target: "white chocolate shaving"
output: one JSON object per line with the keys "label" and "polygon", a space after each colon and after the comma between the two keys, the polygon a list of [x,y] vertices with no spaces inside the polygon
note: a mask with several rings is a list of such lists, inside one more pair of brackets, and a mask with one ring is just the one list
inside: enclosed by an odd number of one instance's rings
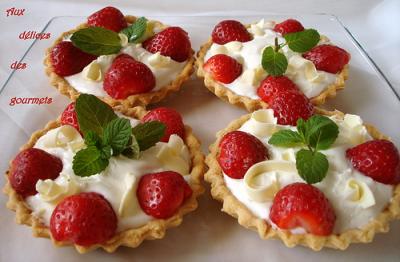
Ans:
{"label": "white chocolate shaving", "polygon": [[269,109],[262,109],[256,111],[252,113],[250,120],[248,123],[249,131],[253,135],[261,137],[270,136],[278,130],[277,122],[277,118],[275,118],[273,114],[273,110]]}
{"label": "white chocolate shaving", "polygon": [[64,174],[60,174],[61,179],[56,182],[50,179],[43,180],[39,180],[36,184],[36,188],[42,200],[48,202],[55,204],[57,204],[59,201],[67,196],[72,195],[78,192],[78,186],[77,182],[73,179]]}
{"label": "white chocolate shaving", "polygon": [[117,34],[119,35],[120,39],[121,46],[123,47],[127,46],[129,41],[127,36],[125,34],[121,33]]}
{"label": "white chocolate shaving", "polygon": [[84,147],[84,141],[82,137],[78,131],[73,127],[69,125],[64,125],[62,126],[56,130],[48,132],[46,137],[42,139],[44,147],[54,148],[57,147],[70,147],[74,153],[75,152]]}
{"label": "white chocolate shaving", "polygon": [[320,82],[324,80],[324,75],[319,73],[316,68],[314,64],[310,61],[299,56],[292,56],[289,60],[289,64],[288,68],[289,74],[293,75],[300,72],[304,71],[305,76],[308,81],[316,83]]}
{"label": "white chocolate shaving", "polygon": [[[169,170],[174,171],[183,175],[189,173],[190,165],[189,153],[186,146],[180,137],[176,135],[172,135],[169,140],[168,144],[162,145],[156,156],[163,165]],[[181,155],[185,155],[182,157]]]}
{"label": "white chocolate shaving", "polygon": [[84,78],[91,81],[99,82],[103,80],[103,76],[102,69],[100,65],[100,64],[95,61],[93,61],[83,69],[82,73]]}
{"label": "white chocolate shaving", "polygon": [[161,55],[160,52],[156,52],[156,53],[151,55],[148,60],[150,65],[156,68],[160,68],[167,67],[169,66],[171,62],[171,58],[166,56]]}
{"label": "white chocolate shaving", "polygon": [[349,200],[358,204],[363,208],[367,208],[372,206],[375,205],[375,199],[373,194],[371,190],[366,183],[353,179],[349,179],[346,184],[346,186],[345,190],[348,192],[349,196]]}
{"label": "white chocolate shaving", "polygon": [[227,50],[231,52],[240,51],[242,47],[243,46],[241,42],[237,41],[231,41],[233,42],[226,43],[225,46]]}
{"label": "white chocolate shaving", "polygon": [[128,174],[125,178],[124,184],[126,187],[126,189],[121,199],[120,205],[118,209],[118,213],[120,217],[126,217],[131,216],[136,214],[140,209],[136,196],[137,183],[136,182],[136,177],[133,173],[128,173]]}

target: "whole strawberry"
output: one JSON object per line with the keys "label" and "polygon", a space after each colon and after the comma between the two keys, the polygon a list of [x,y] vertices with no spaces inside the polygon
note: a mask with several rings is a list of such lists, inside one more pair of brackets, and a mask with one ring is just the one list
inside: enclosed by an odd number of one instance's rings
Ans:
{"label": "whole strawberry", "polygon": [[303,31],[304,29],[303,25],[298,21],[294,19],[288,19],[280,23],[276,24],[273,30],[283,35],[290,33],[293,33]]}
{"label": "whole strawberry", "polygon": [[303,228],[309,233],[324,236],[332,234],[336,218],[334,211],[329,201],[319,189],[311,185],[303,183],[294,183],[284,187],[276,194],[271,207],[269,216],[272,222],[277,225],[281,229],[293,229],[299,227]]}
{"label": "whole strawberry", "polygon": [[151,90],[155,87],[155,78],[152,72],[149,67],[142,63],[133,59],[131,56],[125,54],[121,54],[114,60],[111,66],[108,70],[105,75],[103,86],[104,90],[113,98],[118,99],[124,99],[131,95],[149,92]]}
{"label": "whole strawberry", "polygon": [[339,72],[343,69],[345,65],[349,63],[350,58],[350,54],[343,49],[336,46],[324,44],[325,45],[318,45],[302,55],[306,59],[312,61],[318,70],[320,70],[335,74]]}
{"label": "whole strawberry", "polygon": [[186,199],[188,199],[192,194],[192,190],[190,187],[181,175],[172,171],[164,171],[166,172],[153,173],[142,176],[138,184],[137,193],[138,200],[141,207],[145,213],[156,218],[162,219],[166,219],[174,215],[182,205]]}
{"label": "whole strawberry", "polygon": [[372,140],[356,146],[347,150],[346,152],[346,156],[350,161],[355,169],[377,181],[381,183],[394,185],[400,183],[400,156],[398,150],[393,143],[387,140]]}
{"label": "whole strawberry", "polygon": [[82,71],[84,67],[91,63],[97,57],[93,55],[85,53],[76,47],[69,41],[62,41],[53,47],[50,53],[50,61],[52,65],[54,72],[60,76],[69,76],[78,73]]}
{"label": "whole strawberry", "polygon": [[303,93],[296,91],[285,91],[278,94],[269,104],[270,108],[274,110],[274,115],[277,119],[278,124],[283,125],[289,125],[296,126],[297,120],[300,118],[306,120],[314,114],[314,107],[307,97]]}
{"label": "whole strawberry", "polygon": [[65,108],[61,116],[61,124],[64,125],[68,125],[73,126],[79,133],[80,131],[80,130],[76,112],[75,109],[75,102],[72,102]]}
{"label": "whole strawberry", "polygon": [[166,130],[164,135],[160,141],[164,142],[168,142],[171,135],[174,134],[180,136],[183,140],[185,132],[184,124],[181,115],[177,111],[171,108],[164,107],[160,107],[150,111],[143,117],[142,122],[158,121],[164,123],[166,126]]}
{"label": "whole strawberry", "polygon": [[218,54],[213,56],[207,60],[203,67],[206,72],[210,73],[213,78],[218,81],[223,83],[228,84],[232,82],[241,75],[242,71],[242,65],[233,58],[224,54]]}
{"label": "whole strawberry", "polygon": [[122,14],[120,10],[114,7],[108,6],[96,12],[89,16],[87,20],[87,24],[90,26],[102,27],[116,32],[120,32],[120,31],[128,26],[123,14]]}
{"label": "whole strawberry", "polygon": [[183,62],[187,60],[190,56],[192,51],[190,41],[187,33],[182,28],[178,27],[168,27],[150,38],[143,42],[143,47],[148,51],[152,53],[160,52],[161,55],[170,57],[174,60],[178,62]]}
{"label": "whole strawberry", "polygon": [[270,105],[277,95],[278,97],[281,92],[291,91],[298,92],[301,92],[298,88],[290,79],[285,76],[268,76],[261,82],[257,90],[257,93],[260,98],[264,101]]}
{"label": "whole strawberry", "polygon": [[34,148],[30,148],[22,151],[15,157],[11,164],[9,179],[11,186],[17,193],[23,197],[34,195],[37,193],[36,188],[36,184],[38,180],[52,179],[56,179],[59,175],[63,168],[63,164],[60,159],[40,149]]}
{"label": "whole strawberry", "polygon": [[222,45],[232,41],[247,42],[253,39],[251,35],[247,30],[245,26],[239,22],[234,20],[224,20],[217,24],[214,28],[212,32],[212,41],[215,43]]}
{"label": "whole strawberry", "polygon": [[243,178],[246,172],[251,166],[268,158],[268,150],[261,141],[254,136],[245,132],[239,131],[235,131],[228,133],[224,136],[219,144],[219,154],[217,158],[219,164],[225,174],[232,178],[239,179]]}
{"label": "whole strawberry", "polygon": [[87,246],[103,243],[112,237],[113,237],[116,231],[118,221],[113,209],[108,201],[101,195],[97,193],[91,192],[89,193],[81,193],[67,197],[58,204],[51,215],[50,224],[50,229],[52,236],[56,241],[71,242],[78,245]]}

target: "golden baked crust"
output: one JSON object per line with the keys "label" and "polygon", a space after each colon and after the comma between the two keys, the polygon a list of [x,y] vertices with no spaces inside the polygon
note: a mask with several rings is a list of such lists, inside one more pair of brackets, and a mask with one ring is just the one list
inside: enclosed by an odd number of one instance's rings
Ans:
{"label": "golden baked crust", "polygon": [[[204,161],[204,156],[201,151],[200,144],[198,140],[193,134],[190,127],[185,126],[185,143],[188,147],[190,153],[192,164],[190,175],[191,176],[190,185],[193,191],[192,197],[184,203],[175,215],[167,219],[155,219],[140,227],[119,232],[112,238],[103,244],[98,244],[87,247],[78,245],[74,245],[79,253],[84,253],[98,248],[102,248],[108,252],[114,252],[119,246],[136,247],[144,240],[160,239],[164,237],[167,228],[175,227],[181,224],[184,215],[196,209],[198,205],[196,198],[204,192],[202,181],[205,166]],[[49,228],[42,223],[39,219],[31,214],[31,211],[23,199],[13,190],[8,179],[9,169],[6,173],[6,179],[7,183],[3,189],[4,193],[9,196],[7,207],[16,212],[16,223],[31,226],[34,236],[37,237],[51,238],[55,246],[66,246],[74,244],[55,241],[52,237]],[[22,150],[33,147],[38,139],[50,130],[60,126],[59,118],[58,120],[49,122],[43,129],[33,133],[30,139],[21,149]],[[147,111],[141,107],[135,107],[128,109],[121,108],[119,111],[126,115],[141,119]]]}
{"label": "golden baked crust", "polygon": [[[207,88],[213,93],[221,99],[226,101],[234,105],[244,108],[250,112],[260,109],[264,108],[268,108],[268,104],[260,99],[252,99],[248,97],[239,95],[235,93],[217,81],[212,78],[210,74],[204,71],[203,66],[205,62],[204,59],[207,52],[213,43],[211,38],[209,38],[208,42],[201,46],[196,56],[197,76],[204,79],[204,83]],[[310,101],[315,105],[320,105],[325,103],[326,99],[331,98],[335,98],[337,91],[344,89],[345,81],[348,77],[348,65],[346,65],[341,72],[338,73],[335,83],[329,86],[322,92],[317,96],[310,98]]]}
{"label": "golden baked crust", "polygon": [[[217,156],[219,152],[218,144],[223,136],[227,133],[239,129],[250,117],[249,113],[232,122],[224,129],[217,133],[217,139],[215,143],[210,146],[210,153],[206,158],[206,163],[209,169],[205,175],[205,180],[211,184],[211,193],[213,197],[223,203],[222,211],[238,219],[239,224],[247,228],[257,231],[261,238],[265,239],[274,238],[280,238],[286,246],[293,247],[299,244],[310,248],[317,251],[325,247],[344,250],[352,243],[367,243],[373,240],[375,233],[386,232],[389,230],[389,222],[400,217],[400,184],[395,187],[391,203],[375,219],[371,221],[361,229],[352,229],[338,235],[322,236],[318,236],[311,234],[293,234],[287,230],[279,230],[273,229],[267,221],[257,217],[243,204],[233,195],[225,184],[222,171],[217,161]],[[387,137],[381,134],[376,128],[371,125],[365,124],[366,128],[371,136],[376,139],[387,139]],[[337,115],[342,117],[343,113],[336,111],[326,111],[321,109],[317,109],[317,113],[328,115]]]}
{"label": "golden baked crust", "polygon": [[[189,79],[194,70],[194,52],[193,49],[187,61],[185,66],[175,80],[168,85],[163,87],[159,90],[130,96],[125,99],[115,99],[109,96],[103,97],[98,97],[111,106],[116,106],[121,105],[125,107],[130,107],[139,105],[144,106],[158,102],[165,98],[170,93],[178,91],[184,82]],[[50,60],[50,53],[53,47],[60,42],[67,36],[80,29],[88,27],[86,23],[84,23],[72,30],[65,32],[59,37],[56,40],[51,47],[49,47],[46,51],[44,62],[46,74],[49,76],[51,84],[62,94],[68,96],[71,100],[75,101],[80,94],[77,90],[70,85],[64,78],[56,74],[53,69]],[[131,24],[138,18],[134,16],[125,16],[126,21]],[[167,27],[160,22],[155,21],[151,21],[162,28]]]}

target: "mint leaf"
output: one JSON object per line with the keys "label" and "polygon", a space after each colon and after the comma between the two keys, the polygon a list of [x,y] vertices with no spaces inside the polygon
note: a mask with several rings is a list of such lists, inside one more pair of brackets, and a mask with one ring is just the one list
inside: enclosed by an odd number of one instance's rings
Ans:
{"label": "mint leaf", "polygon": [[300,145],[304,143],[303,139],[299,133],[291,130],[280,130],[272,135],[268,142],[269,144],[282,147],[295,147]]}
{"label": "mint leaf", "polygon": [[104,127],[113,119],[117,118],[117,116],[109,105],[106,104],[99,99],[93,95],[81,94],[76,101],[75,109],[80,129],[84,135],[88,132],[92,131],[96,133],[100,136],[102,136]]}
{"label": "mint leaf", "polygon": [[113,154],[113,150],[111,146],[109,145],[107,145],[100,148],[102,158],[108,159],[111,158],[112,154]]}
{"label": "mint leaf", "polygon": [[121,42],[119,35],[115,32],[104,28],[98,27],[90,27],[81,29],[73,33],[70,39],[74,46],[87,53],[95,55],[104,55],[115,54],[119,52],[122,47]]}
{"label": "mint leaf", "polygon": [[314,152],[314,153],[309,150],[302,149],[296,153],[296,167],[300,176],[309,184],[313,184],[322,181],[325,177],[328,170],[329,164],[327,159],[325,155],[319,152]]}
{"label": "mint leaf", "polygon": [[129,120],[124,118],[116,118],[109,122],[106,126],[104,130],[103,137],[103,144],[111,146],[114,156],[120,154],[126,147],[130,138],[132,133],[132,129]]}
{"label": "mint leaf", "polygon": [[147,24],[147,19],[144,17],[140,17],[130,26],[122,30],[121,32],[127,36],[129,41],[130,42],[137,43],[142,42],[140,41],[145,39],[141,39],[144,34],[146,30]]}
{"label": "mint leaf", "polygon": [[290,49],[296,52],[304,52],[308,51],[318,44],[320,37],[319,32],[314,29],[307,29],[305,30],[300,32],[290,33],[284,35],[286,42]]}
{"label": "mint leaf", "polygon": [[108,166],[109,162],[107,158],[104,158],[102,153],[96,146],[90,146],[81,150],[74,156],[73,161],[73,170],[75,175],[83,177],[88,176],[94,175],[99,173],[105,169]]}
{"label": "mint leaf", "polygon": [[308,119],[305,125],[306,127],[306,140],[309,145],[317,150],[323,150],[327,149],[334,143],[337,138],[339,133],[339,129],[336,123],[327,117],[319,115],[315,115]]}
{"label": "mint leaf", "polygon": [[97,146],[101,144],[101,139],[97,133],[93,131],[88,131],[84,136],[84,140],[86,145],[89,146]]}
{"label": "mint leaf", "polygon": [[283,75],[286,71],[288,64],[287,58],[286,58],[284,54],[274,50],[275,49],[271,46],[265,48],[262,55],[262,59],[261,63],[264,70],[270,75],[276,76]]}
{"label": "mint leaf", "polygon": [[166,125],[158,121],[150,121],[152,122],[148,122],[139,124],[133,128],[132,129],[132,133],[135,137],[139,145],[140,149],[140,151],[143,151],[155,145],[164,136],[166,128]]}
{"label": "mint leaf", "polygon": [[306,124],[304,120],[305,119],[299,118],[297,121],[297,130],[300,135],[303,139],[303,141],[307,144],[308,144],[308,140],[306,138]]}
{"label": "mint leaf", "polygon": [[123,150],[122,154],[129,158],[134,159],[138,159],[140,155],[140,148],[138,143],[135,137],[135,136],[132,135],[128,143],[128,147]]}

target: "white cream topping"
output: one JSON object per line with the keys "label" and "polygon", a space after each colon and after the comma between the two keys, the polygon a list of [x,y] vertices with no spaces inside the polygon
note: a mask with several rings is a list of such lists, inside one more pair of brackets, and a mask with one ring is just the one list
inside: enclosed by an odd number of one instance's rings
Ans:
{"label": "white cream topping", "polygon": [[[275,23],[271,21],[265,21],[263,19],[258,22],[250,25],[249,31],[254,38],[250,41],[242,43],[236,41],[221,45],[213,43],[205,56],[205,61],[217,54],[226,54],[238,60],[243,65],[243,71],[241,75],[230,84],[222,84],[237,94],[255,99],[259,99],[257,93],[257,89],[260,83],[268,74],[262,69],[261,62],[262,53],[265,47],[270,46],[274,46],[274,40],[277,36],[279,43],[284,43],[284,39],[280,33],[273,31]],[[315,97],[336,81],[337,75],[322,71],[317,70],[312,62],[302,57],[300,53],[296,53],[286,46],[281,49],[288,60],[288,67],[285,75],[293,81],[308,98]],[[327,43],[326,38],[322,37],[319,44]]]}
{"label": "white cream topping", "polygon": [[[345,153],[348,148],[372,139],[358,116],[347,114],[343,120],[336,117],[330,117],[339,127],[339,137],[329,149],[321,151],[326,155],[329,162],[329,169],[325,179],[313,185],[320,189],[332,204],[336,217],[334,233],[340,233],[352,228],[361,228],[378,215],[387,205],[392,200],[393,186],[377,182],[354,169],[346,158]],[[253,214],[267,221],[276,227],[268,218],[274,195],[279,189],[296,182],[304,182],[297,172],[295,165],[295,153],[301,148],[283,148],[270,145],[268,141],[274,132],[281,129],[289,129],[296,130],[296,127],[278,125],[271,109],[254,111],[250,120],[245,122],[239,130],[252,134],[259,138],[269,150],[269,160],[258,163],[250,168],[243,179],[233,179],[224,174],[224,179],[227,186],[236,198],[250,209]],[[291,232],[302,234],[305,229],[297,228]]]}
{"label": "white cream topping", "polygon": [[[121,49],[120,54],[127,54],[131,56],[136,60],[141,62],[147,65],[153,73],[156,80],[155,86],[152,91],[158,90],[166,86],[176,79],[186,64],[186,61],[180,62],[175,61],[169,57],[160,55],[160,53],[152,54],[142,47],[142,44],[128,43]],[[93,79],[87,76],[88,71],[87,67],[90,67],[92,63],[98,64],[101,71],[96,67],[96,74],[100,74],[104,76],[114,60],[118,56],[114,54],[112,55],[101,55],[84,69],[83,71],[73,75],[65,77],[66,81],[80,93],[92,94],[101,97],[106,97],[108,95],[103,88],[103,83],[104,77]]]}
{"label": "white cream topping", "polygon": [[[190,183],[189,171],[191,163],[188,149],[181,138],[175,134],[171,136],[168,143],[159,142],[154,146],[142,152],[139,159],[133,160],[121,155],[110,158],[108,167],[100,173],[89,177],[80,177],[75,175],[72,169],[72,161],[75,153],[85,146],[81,135],[73,128],[69,126],[61,126],[48,132],[37,141],[34,147],[41,149],[61,159],[63,164],[63,168],[59,176],[54,180],[39,180],[36,185],[37,194],[25,199],[32,210],[34,215],[40,218],[45,224],[49,225],[51,215],[56,205],[67,196],[81,192],[96,192],[104,196],[112,206],[118,218],[118,231],[141,226],[154,218],[144,213],[137,200],[136,191],[139,180],[144,174],[172,170],[181,174]],[[130,118],[133,127],[140,121]],[[160,154],[167,151],[170,155]]]}

